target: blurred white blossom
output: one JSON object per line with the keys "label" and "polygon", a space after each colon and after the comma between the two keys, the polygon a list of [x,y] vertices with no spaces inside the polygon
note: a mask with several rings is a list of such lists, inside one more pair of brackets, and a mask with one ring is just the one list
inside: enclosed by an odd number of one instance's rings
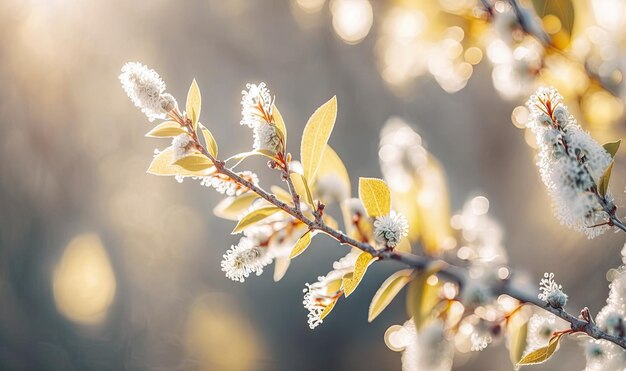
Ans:
{"label": "blurred white blossom", "polygon": [[154,119],[164,119],[166,114],[165,107],[175,101],[171,95],[164,95],[166,86],[160,77],[157,72],[138,62],[128,62],[122,67],[119,79],[126,93],[135,105],[148,117],[149,121],[154,121]]}

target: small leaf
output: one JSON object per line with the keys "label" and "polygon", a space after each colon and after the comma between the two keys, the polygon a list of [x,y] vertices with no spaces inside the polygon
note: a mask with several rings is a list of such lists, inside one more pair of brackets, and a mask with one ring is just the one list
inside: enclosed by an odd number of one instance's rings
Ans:
{"label": "small leaf", "polygon": [[603,146],[606,151],[614,158],[619,148],[621,143],[621,139],[618,140],[618,141],[606,143]]}
{"label": "small leaf", "polygon": [[306,202],[313,208],[314,204],[310,190],[306,181],[302,175],[298,173],[291,173],[290,176],[296,192]]}
{"label": "small leaf", "polygon": [[339,298],[339,297],[335,299],[332,302],[326,306],[320,315],[320,320],[323,320],[332,310],[337,302]]}
{"label": "small leaf", "polygon": [[207,150],[211,155],[213,158],[217,158],[218,151],[218,147],[216,142],[212,134],[204,125],[200,124],[199,125],[200,127],[205,141]]}
{"label": "small leaf", "polygon": [[292,259],[296,257],[306,250],[310,244],[311,243],[312,235],[311,231],[307,231],[303,236],[301,236],[292,249],[288,259]]}
{"label": "small leaf", "polygon": [[180,124],[174,121],[167,121],[158,125],[145,135],[147,137],[161,138],[168,137],[175,137],[181,134],[188,134],[188,132],[180,126]]}
{"label": "small leaf", "polygon": [[174,158],[174,151],[172,147],[168,147],[157,155],[153,159],[147,171],[148,174],[163,176],[172,176],[176,175],[183,176],[206,176],[215,172],[215,168],[206,168],[202,170],[189,170],[177,165],[173,164]]}
{"label": "small leaf", "polygon": [[412,275],[414,271],[413,269],[406,269],[396,272],[386,279],[376,293],[373,298],[369,308],[368,318],[368,322],[372,322],[392,301],[404,286],[411,281]]}
{"label": "small leaf", "polygon": [[187,103],[186,107],[187,113],[187,117],[192,121],[194,130],[196,129],[196,125],[200,116],[200,111],[202,104],[202,98],[200,95],[200,89],[195,79],[194,78],[189,88],[189,92],[187,94]]}
{"label": "small leaf", "polygon": [[539,348],[525,355],[517,364],[517,366],[523,365],[527,365],[540,364],[546,361],[558,350],[560,341],[564,333],[557,333],[552,336],[549,342],[546,346]]}
{"label": "small leaf", "polygon": [[187,170],[192,171],[198,171],[211,168],[213,167],[213,162],[204,155],[199,153],[195,153],[177,160],[174,164],[179,166]]}
{"label": "small leaf", "polygon": [[287,271],[290,264],[290,259],[283,257],[277,257],[274,261],[274,271],[273,278],[274,282],[278,282],[279,281],[283,278]]}
{"label": "small leaf", "polygon": [[273,116],[275,125],[279,135],[282,139],[284,145],[286,150],[287,136],[287,131],[283,118],[275,104],[274,105],[272,111]]}
{"label": "small leaf", "polygon": [[614,162],[614,159],[608,166],[598,182],[598,192],[601,196],[605,196],[608,190],[608,186],[610,181],[611,174]]}
{"label": "small leaf", "polygon": [[224,199],[217,204],[213,210],[214,214],[219,217],[230,220],[239,220],[239,216],[247,210],[249,209],[253,202],[259,198],[259,195],[253,192],[247,192],[235,197],[228,197]]}
{"label": "small leaf", "polygon": [[305,126],[301,142],[301,159],[304,172],[304,178],[308,181],[312,181],[314,178],[327,143],[335,123],[337,112],[337,100],[335,96],[318,108],[312,115]]}
{"label": "small leaf", "polygon": [[351,277],[343,277],[343,284],[344,294],[346,298],[355,290],[364,276],[366,272],[368,267],[375,259],[370,253],[366,252],[362,252],[357,258],[354,269],[352,273]]}
{"label": "small leaf", "polygon": [[239,233],[245,229],[256,223],[261,221],[270,216],[282,210],[275,206],[268,206],[266,207],[260,208],[252,211],[241,218],[237,225],[231,233],[231,234],[235,234]]}
{"label": "small leaf", "polygon": [[389,214],[391,209],[391,201],[390,190],[384,181],[376,178],[359,178],[359,197],[369,216],[372,217],[384,216]]}

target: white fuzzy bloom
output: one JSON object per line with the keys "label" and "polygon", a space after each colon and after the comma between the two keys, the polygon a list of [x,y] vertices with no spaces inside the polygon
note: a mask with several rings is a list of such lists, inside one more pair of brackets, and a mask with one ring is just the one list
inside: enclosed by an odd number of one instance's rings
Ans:
{"label": "white fuzzy bloom", "polygon": [[192,144],[192,140],[190,136],[186,134],[181,134],[175,137],[174,137],[172,141],[173,155],[174,162],[175,162],[185,157],[190,154],[191,150],[190,144]]}
{"label": "white fuzzy bloom", "polygon": [[585,356],[587,361],[585,371],[605,371],[609,370],[622,371],[626,370],[626,351],[620,347],[608,341],[601,340],[590,339],[586,341],[585,348]]}
{"label": "white fuzzy bloom", "polygon": [[247,83],[246,88],[249,90],[243,90],[241,103],[242,107],[242,119],[240,124],[253,128],[262,123],[269,123],[268,119],[271,114],[272,110],[273,101],[265,83],[261,82],[259,85]]}
{"label": "white fuzzy bloom", "polygon": [[128,62],[122,68],[119,78],[123,88],[136,107],[140,108],[150,121],[154,121],[154,119],[164,119],[166,112],[164,108],[169,104],[175,104],[175,100],[169,94],[164,96],[166,86],[160,77],[157,72],[138,62]]}
{"label": "white fuzzy bloom", "polygon": [[326,275],[318,277],[318,281],[312,284],[306,283],[306,287],[304,290],[303,306],[308,310],[308,324],[312,330],[323,322],[321,315],[328,306],[334,305],[339,298],[343,295],[342,282],[343,276],[353,271],[356,260],[360,253],[357,251],[352,251],[338,261],[333,264],[333,270]]}
{"label": "white fuzzy bloom", "polygon": [[264,267],[273,261],[263,248],[255,245],[249,238],[242,237],[237,245],[232,245],[230,250],[224,254],[221,264],[222,269],[225,273],[226,277],[234,281],[244,282],[247,277],[252,273],[256,273],[258,275],[262,274]]}
{"label": "white fuzzy bloom", "polygon": [[[201,185],[213,188],[218,192],[222,194],[226,194],[228,196],[238,196],[248,191],[248,189],[229,178],[219,174],[209,176],[203,177],[202,176]],[[248,171],[243,171],[243,172],[237,174],[248,180],[255,185],[258,185],[258,177],[255,173]]]}
{"label": "white fuzzy bloom", "polygon": [[425,324],[418,333],[415,328],[414,322],[411,318],[403,326],[404,338],[406,338],[405,348],[402,357],[402,371],[420,371],[424,370],[435,371],[449,371],[452,367],[454,351],[450,342],[444,336],[444,325],[442,321],[435,320]]}
{"label": "white fuzzy bloom", "polygon": [[[553,201],[555,213],[561,223],[571,228],[585,233],[589,239],[607,231],[608,226],[593,226],[607,219],[607,215],[593,190],[593,186],[598,182],[612,160],[610,154],[586,132],[580,127],[562,103],[562,98],[554,88],[541,88],[526,102],[531,112],[528,126],[535,134],[539,149],[539,160],[537,164],[543,181]],[[612,197],[608,195],[603,198],[607,205],[612,206]]]}
{"label": "white fuzzy bloom", "polygon": [[392,210],[389,215],[377,217],[373,224],[374,226],[374,236],[377,243],[381,245],[390,247],[392,248],[396,246],[402,238],[408,236],[408,222],[405,216]]}
{"label": "white fuzzy bloom", "polygon": [[543,346],[547,345],[554,332],[567,329],[569,324],[552,314],[550,313],[544,312],[540,314],[534,314],[529,320],[528,324],[527,345],[524,354],[527,354]]}
{"label": "white fuzzy bloom", "polygon": [[253,147],[256,150],[262,149],[270,151],[274,153],[279,152],[281,147],[281,140],[277,132],[275,124],[270,123],[260,123],[253,128],[253,136],[254,140]]}
{"label": "white fuzzy bloom", "polygon": [[538,294],[538,298],[546,302],[551,306],[555,308],[562,308],[567,302],[568,297],[562,290],[562,286],[558,284],[554,281],[554,273],[544,273],[544,277],[540,280],[540,293]]}

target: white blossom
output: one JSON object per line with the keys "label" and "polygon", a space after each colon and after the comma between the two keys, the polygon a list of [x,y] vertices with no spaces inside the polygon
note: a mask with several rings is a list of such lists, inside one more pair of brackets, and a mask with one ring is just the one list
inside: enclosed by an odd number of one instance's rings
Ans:
{"label": "white blossom", "polygon": [[264,249],[254,244],[253,241],[243,236],[237,245],[232,245],[230,250],[224,254],[221,264],[222,269],[225,273],[226,277],[234,281],[244,282],[247,277],[252,273],[259,275],[263,273],[263,268],[271,262],[271,258]]}
{"label": "white blossom", "polygon": [[119,78],[123,88],[136,107],[140,108],[150,121],[154,121],[154,119],[164,119],[166,112],[164,108],[171,104],[176,105],[175,101],[172,96],[168,94],[164,94],[166,86],[160,77],[157,72],[138,62],[128,62],[122,68]]}
{"label": "white blossom", "polygon": [[280,137],[277,132],[276,126],[271,123],[260,123],[253,128],[253,136],[254,140],[253,147],[256,150],[262,149],[263,150],[268,150],[274,153],[279,152],[282,144]]}
{"label": "white blossom", "polygon": [[408,222],[405,216],[392,210],[389,215],[377,217],[373,224],[374,226],[374,236],[377,243],[381,245],[390,247],[392,248],[396,246],[402,238],[408,236]]}
{"label": "white blossom", "polygon": [[[248,191],[248,189],[242,185],[239,184],[228,177],[220,174],[216,174],[201,178],[201,185],[214,188],[218,193],[225,194],[228,196],[238,196]],[[258,177],[255,173],[248,171],[243,171],[243,172],[237,174],[248,180],[254,185],[258,185]]]}
{"label": "white blossom", "polygon": [[591,371],[626,370],[626,351],[620,347],[608,341],[601,340],[590,339],[586,341],[585,348],[585,355],[587,362],[585,371]]}
{"label": "white blossom", "polygon": [[242,107],[242,119],[240,124],[253,128],[263,122],[267,123],[270,113],[271,115],[273,101],[265,83],[261,82],[259,85],[247,83],[246,88],[249,90],[243,90],[241,103]]}
{"label": "white blossom", "polygon": [[[610,154],[586,132],[581,128],[562,103],[562,98],[554,88],[540,88],[527,103],[531,113],[528,126],[535,134],[539,149],[539,160],[537,164],[543,181],[553,201],[556,217],[566,226],[585,233],[589,239],[607,231],[608,226],[594,226],[608,219],[607,215],[593,189],[612,160]],[[612,206],[612,197],[608,195],[603,198],[606,205]]]}
{"label": "white blossom", "polygon": [[548,344],[549,340],[555,332],[567,329],[569,324],[552,314],[547,312],[541,312],[533,315],[529,320],[528,324],[527,345],[524,354],[527,354],[535,350]]}
{"label": "white blossom", "polygon": [[454,350],[451,344],[444,336],[444,325],[442,321],[436,320],[429,322],[420,328],[420,332],[416,331],[413,319],[409,319],[403,326],[403,331],[406,332],[405,338],[405,348],[402,355],[402,371],[420,371],[424,370],[435,371],[449,371],[452,367]]}
{"label": "white blossom", "polygon": [[185,134],[181,134],[173,138],[172,142],[173,154],[173,158],[174,162],[175,162],[185,157],[190,154],[191,150],[192,139],[189,135]]}
{"label": "white blossom", "polygon": [[546,302],[551,306],[555,308],[559,308],[563,307],[566,303],[568,298],[566,294],[562,291],[562,286],[558,284],[554,281],[554,273],[544,273],[544,277],[540,280],[540,293],[538,294],[538,298]]}

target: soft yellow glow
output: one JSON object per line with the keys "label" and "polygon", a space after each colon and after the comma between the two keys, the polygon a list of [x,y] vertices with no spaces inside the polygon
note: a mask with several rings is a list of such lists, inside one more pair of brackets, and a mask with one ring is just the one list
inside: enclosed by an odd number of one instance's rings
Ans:
{"label": "soft yellow glow", "polygon": [[296,3],[299,8],[308,13],[314,13],[319,12],[322,8],[325,2],[325,0],[296,0]]}
{"label": "soft yellow glow", "polygon": [[528,110],[525,106],[518,106],[513,109],[511,117],[512,122],[516,127],[521,129],[526,127],[526,124],[528,120],[529,115],[529,111]]}
{"label": "soft yellow glow", "polygon": [[93,234],[85,234],[74,238],[66,248],[60,261],[54,270],[52,283],[54,299],[59,312],[72,321],[83,324],[99,324],[106,318],[107,312],[114,299],[116,290],[116,280],[106,251],[97,235]]}
{"label": "soft yellow glow", "polygon": [[410,340],[410,335],[402,326],[398,325],[393,325],[388,328],[384,335],[384,339],[385,343],[390,350],[398,352],[405,350],[406,345]]}
{"label": "soft yellow glow", "polygon": [[626,17],[626,2],[623,0],[592,0],[592,9],[598,24],[604,28],[611,31],[622,31]]}
{"label": "soft yellow glow", "polygon": [[480,48],[476,47],[470,47],[465,51],[464,56],[465,61],[473,65],[479,64],[482,59],[483,55],[483,54]]}
{"label": "soft yellow glow", "polygon": [[342,38],[347,44],[356,44],[363,40],[370,31],[373,21],[373,12],[372,7],[368,0],[334,0],[331,4],[331,11],[333,15],[332,23],[334,29],[338,36]]}
{"label": "soft yellow glow", "polygon": [[562,26],[560,19],[554,15],[550,14],[547,14],[543,19],[543,23],[545,31],[550,34],[555,34],[561,30]]}

